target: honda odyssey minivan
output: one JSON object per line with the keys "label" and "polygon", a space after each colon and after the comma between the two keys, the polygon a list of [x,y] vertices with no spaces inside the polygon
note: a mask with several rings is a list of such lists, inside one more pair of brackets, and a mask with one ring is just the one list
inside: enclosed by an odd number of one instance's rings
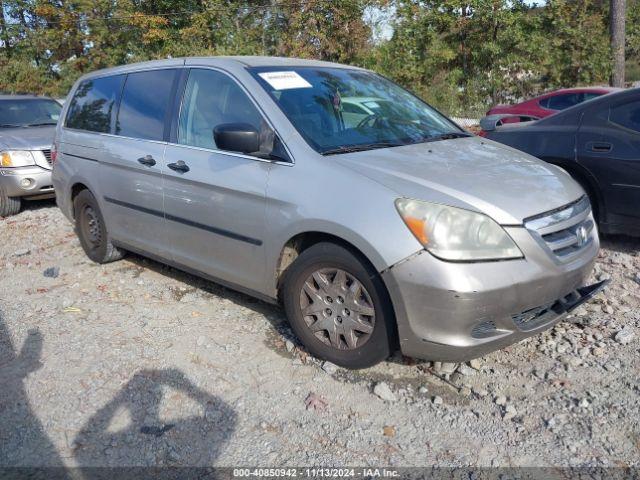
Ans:
{"label": "honda odyssey minivan", "polygon": [[[73,87],[58,124],[53,150],[53,179],[58,205],[73,223],[85,253],[98,264],[116,260],[129,250],[269,301],[282,303],[294,332],[312,354],[348,368],[363,368],[385,359],[398,346],[406,356],[461,362],[546,330],[604,287],[603,283],[585,286],[600,245],[589,202],[583,190],[565,171],[513,149],[468,134],[450,120],[393,82],[365,69],[317,61],[260,57],[214,57],[163,60],[103,70],[82,77]],[[345,110],[344,106],[368,98],[368,110]]]}

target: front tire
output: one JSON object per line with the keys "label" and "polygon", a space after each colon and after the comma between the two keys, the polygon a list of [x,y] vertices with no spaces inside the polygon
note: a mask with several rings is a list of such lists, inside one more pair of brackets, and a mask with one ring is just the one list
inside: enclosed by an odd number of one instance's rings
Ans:
{"label": "front tire", "polygon": [[6,217],[14,215],[20,212],[21,208],[21,197],[10,197],[5,193],[4,189],[0,187],[0,217]]}
{"label": "front tire", "polygon": [[293,331],[312,355],[350,369],[366,368],[387,359],[395,347],[395,327],[393,311],[386,289],[379,275],[366,261],[342,246],[324,242],[315,245],[302,252],[287,270],[283,282],[283,301],[285,310]]}
{"label": "front tire", "polygon": [[83,249],[89,258],[95,262],[101,264],[107,263],[121,259],[123,256],[123,251],[114,246],[109,237],[104,220],[96,199],[90,191],[85,189],[80,192],[74,199],[73,203],[74,207],[75,229]]}

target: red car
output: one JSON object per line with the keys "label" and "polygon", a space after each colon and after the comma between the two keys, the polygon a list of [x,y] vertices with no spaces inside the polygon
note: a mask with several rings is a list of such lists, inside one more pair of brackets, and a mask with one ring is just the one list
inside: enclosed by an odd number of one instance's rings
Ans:
{"label": "red car", "polygon": [[[580,88],[570,88],[557,90],[514,105],[497,105],[487,112],[487,116],[497,114],[511,114],[520,115],[534,119],[538,119],[543,118],[570,107],[599,96],[619,90],[620,89],[609,87],[584,87]],[[507,119],[504,123],[508,123]]]}

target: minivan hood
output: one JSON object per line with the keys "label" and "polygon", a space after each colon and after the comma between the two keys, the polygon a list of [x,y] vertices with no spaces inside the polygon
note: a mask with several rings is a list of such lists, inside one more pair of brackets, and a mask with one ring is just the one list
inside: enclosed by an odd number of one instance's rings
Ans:
{"label": "minivan hood", "polygon": [[502,225],[520,225],[525,218],[555,209],[579,199],[584,193],[581,187],[563,170],[510,147],[477,137],[466,137],[447,140],[337,155],[326,158],[333,160],[384,185],[397,193],[399,197],[407,197],[465,208],[485,213]]}
{"label": "minivan hood", "polygon": [[21,128],[0,128],[0,148],[4,149],[23,150],[37,150],[50,149],[54,138],[56,126],[52,125],[50,126],[20,127]]}

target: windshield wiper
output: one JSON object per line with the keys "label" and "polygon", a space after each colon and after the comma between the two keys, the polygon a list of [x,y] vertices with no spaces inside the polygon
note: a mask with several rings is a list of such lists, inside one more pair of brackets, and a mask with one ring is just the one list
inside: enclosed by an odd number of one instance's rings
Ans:
{"label": "windshield wiper", "polygon": [[371,150],[381,148],[385,148],[401,146],[406,145],[406,143],[392,142],[379,142],[375,143],[366,144],[358,145],[342,146],[335,148],[326,150],[321,152],[322,155],[328,155],[349,153],[356,152]]}
{"label": "windshield wiper", "polygon": [[17,128],[22,127],[25,125],[17,124],[0,124],[0,128]]}
{"label": "windshield wiper", "polygon": [[51,125],[55,125],[58,123],[54,122],[43,122],[41,123],[33,123],[24,125],[25,127],[42,126]]}
{"label": "windshield wiper", "polygon": [[444,133],[436,135],[424,137],[423,141],[434,141],[454,139],[459,138],[463,138],[472,136],[472,134],[463,132],[447,132],[449,133]]}

